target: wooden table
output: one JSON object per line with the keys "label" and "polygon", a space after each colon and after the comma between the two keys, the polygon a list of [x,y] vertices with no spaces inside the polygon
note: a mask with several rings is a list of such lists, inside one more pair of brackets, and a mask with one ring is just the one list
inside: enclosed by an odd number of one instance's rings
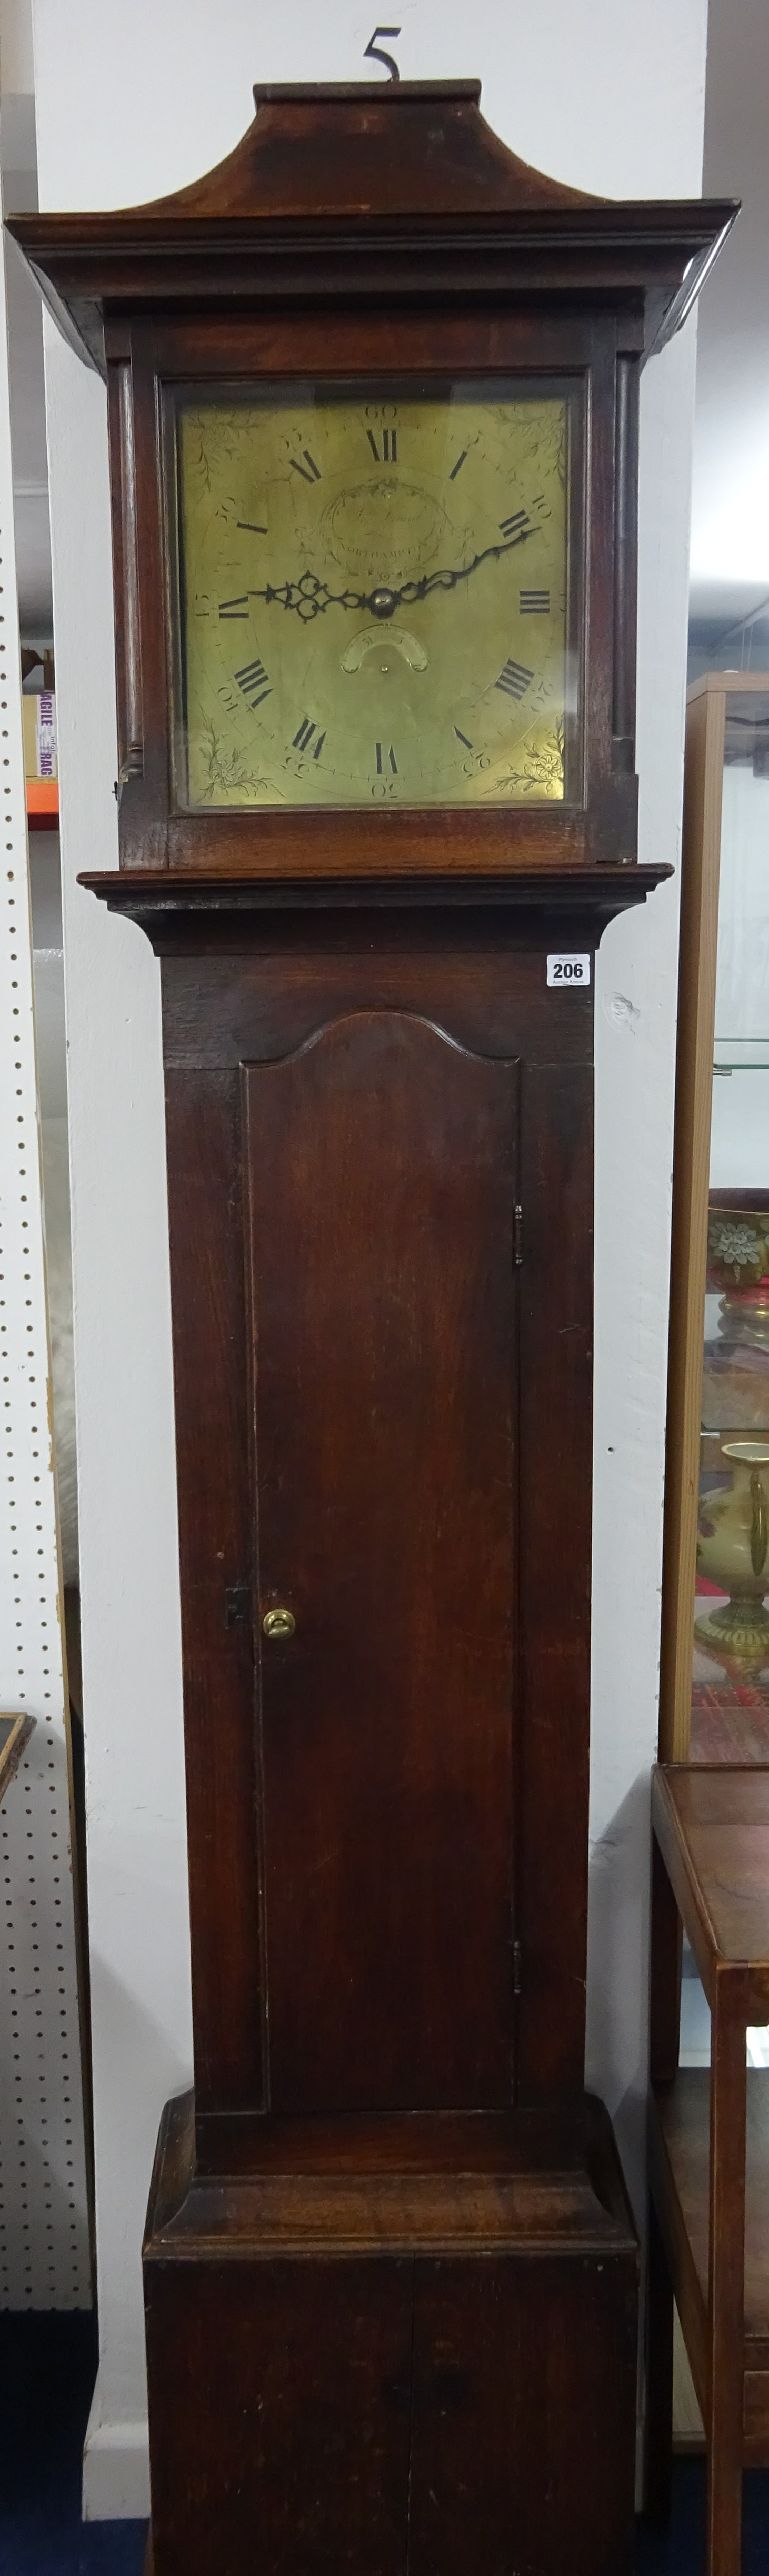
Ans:
{"label": "wooden table", "polygon": [[[747,2026],[769,2022],[769,1767],[664,1765],[655,1770],[652,1787],[653,1859],[652,1900],[647,2502],[660,2515],[667,2507],[672,2433],[672,2339],[675,2296],[708,2444],[707,2576],[740,2576],[742,2465],[769,2465],[769,2070],[746,2070]],[[681,1924],[688,1936],[711,2013],[711,2070],[679,2069]]]}

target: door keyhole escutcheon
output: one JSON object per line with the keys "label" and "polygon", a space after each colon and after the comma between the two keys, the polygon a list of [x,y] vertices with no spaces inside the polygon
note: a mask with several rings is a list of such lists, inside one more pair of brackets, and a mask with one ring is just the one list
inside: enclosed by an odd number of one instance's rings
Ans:
{"label": "door keyhole escutcheon", "polygon": [[277,1642],[287,1640],[295,1633],[296,1621],[291,1611],[285,1607],[277,1607],[266,1612],[262,1621],[263,1633],[270,1642]]}

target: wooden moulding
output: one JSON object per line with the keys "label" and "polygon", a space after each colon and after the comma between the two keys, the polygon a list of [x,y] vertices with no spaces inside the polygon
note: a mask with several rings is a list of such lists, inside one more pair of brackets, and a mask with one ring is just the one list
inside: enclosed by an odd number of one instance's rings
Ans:
{"label": "wooden moulding", "polygon": [[638,905],[674,872],[667,863],[589,873],[575,869],[544,872],[534,869],[483,877],[353,877],[319,876],[312,878],[209,874],[147,869],[82,872],[77,881],[112,909],[139,923],[157,947],[178,941],[185,920],[205,937],[207,923],[214,937],[216,921],[238,923],[243,936],[247,921],[293,911],[331,913],[342,910],[404,913],[455,914],[466,936],[469,914],[498,910],[509,923],[518,913],[529,932],[537,920],[558,919],[559,935],[565,935],[570,922],[583,924],[597,943],[605,926],[618,913]]}
{"label": "wooden moulding", "polygon": [[[468,2254],[493,2251],[613,2253],[637,2262],[636,2235],[607,2115],[598,2100],[584,2095],[574,2108],[492,2114],[356,2115],[284,2119],[265,2116],[196,2126],[192,2093],[168,2103],[162,2117],[143,2252],[148,2262],[187,2260],[192,2253],[222,2260],[290,2255]],[[214,2160],[212,2171],[198,2169],[207,2145]]]}

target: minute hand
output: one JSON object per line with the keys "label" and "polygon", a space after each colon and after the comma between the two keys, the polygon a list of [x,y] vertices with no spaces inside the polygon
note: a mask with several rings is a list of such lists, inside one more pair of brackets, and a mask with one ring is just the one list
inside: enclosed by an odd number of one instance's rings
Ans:
{"label": "minute hand", "polygon": [[483,549],[467,563],[457,568],[438,570],[406,583],[395,589],[381,583],[366,594],[348,588],[338,595],[331,592],[328,585],[306,569],[297,581],[260,588],[251,586],[248,595],[296,612],[305,623],[335,605],[358,613],[365,611],[384,621],[389,619],[401,605],[413,605],[439,590],[449,591],[468,578],[488,559],[498,559],[523,544],[537,530],[531,525],[521,529],[511,538]]}
{"label": "minute hand", "polygon": [[[396,606],[411,605],[427,597],[435,590],[451,590],[460,582],[468,579],[483,562],[490,559],[497,559],[520,546],[536,531],[532,524],[518,531],[516,535],[500,544],[493,544],[475,555],[470,562],[456,569],[439,570],[403,585],[395,592],[373,592],[364,604],[380,615],[391,615]],[[385,597],[393,603],[385,609],[376,607],[376,601]]]}

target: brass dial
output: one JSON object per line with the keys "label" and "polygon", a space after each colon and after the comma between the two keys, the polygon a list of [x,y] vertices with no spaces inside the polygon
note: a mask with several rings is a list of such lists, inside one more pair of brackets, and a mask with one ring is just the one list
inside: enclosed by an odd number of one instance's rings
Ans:
{"label": "brass dial", "polygon": [[177,789],[181,802],[200,808],[294,805],[517,803],[563,798],[567,653],[568,401],[517,385],[483,398],[345,393],[197,401],[182,404],[177,427],[183,712],[177,731]]}

